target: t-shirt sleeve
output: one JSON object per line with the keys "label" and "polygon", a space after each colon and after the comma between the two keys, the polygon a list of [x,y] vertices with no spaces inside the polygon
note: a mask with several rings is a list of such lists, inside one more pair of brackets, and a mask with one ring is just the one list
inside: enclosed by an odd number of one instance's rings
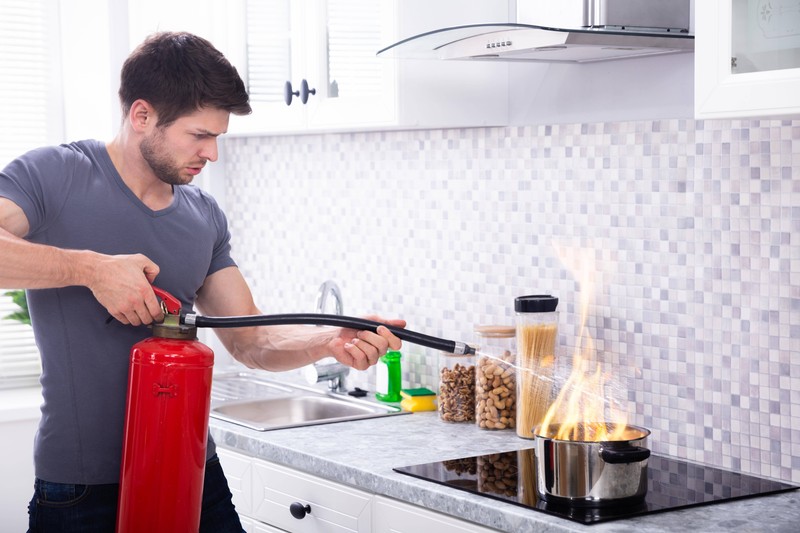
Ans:
{"label": "t-shirt sleeve", "polygon": [[75,169],[75,158],[72,152],[62,147],[45,147],[33,150],[10,162],[0,173],[0,196],[9,199],[22,209],[27,218],[29,226],[28,236],[32,236],[46,227],[49,221],[55,220],[66,200],[70,181]]}
{"label": "t-shirt sleeve", "polygon": [[207,275],[210,275],[217,271],[230,266],[237,266],[231,255],[231,235],[228,226],[227,219],[224,213],[212,197],[206,196],[210,204],[212,221],[217,231],[217,238],[214,245],[212,256]]}

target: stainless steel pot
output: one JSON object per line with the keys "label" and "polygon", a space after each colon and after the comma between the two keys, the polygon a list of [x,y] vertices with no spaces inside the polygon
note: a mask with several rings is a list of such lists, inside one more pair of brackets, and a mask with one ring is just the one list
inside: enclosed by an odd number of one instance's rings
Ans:
{"label": "stainless steel pot", "polygon": [[[541,426],[534,429],[536,457],[536,472],[537,494],[545,501],[563,503],[572,506],[591,507],[641,502],[647,492],[647,463],[651,451],[645,446],[650,430],[635,426],[627,426],[622,440],[593,442],[585,440],[558,440],[547,435],[540,435]],[[548,432],[552,435],[558,434],[558,426],[551,425]]]}

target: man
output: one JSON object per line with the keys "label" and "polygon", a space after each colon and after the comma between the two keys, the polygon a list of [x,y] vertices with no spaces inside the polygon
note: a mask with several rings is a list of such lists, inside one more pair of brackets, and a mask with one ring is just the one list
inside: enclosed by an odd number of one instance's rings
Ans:
{"label": "man", "polygon": [[[122,68],[120,94],[124,120],[116,137],[107,144],[91,140],[34,150],[11,162],[0,175],[0,287],[27,288],[34,331],[42,358],[42,417],[35,441],[35,492],[29,507],[30,531],[114,531],[116,511],[129,354],[130,346],[152,334],[145,325],[164,319],[150,283],[155,283],[180,299],[185,309],[195,307],[203,314],[217,316],[261,314],[243,277],[231,257],[226,217],[210,196],[189,184],[208,162],[217,160],[217,137],[226,132],[230,113],[245,114],[251,112],[244,84],[233,67],[208,41],[187,33],[161,33],[150,37],[131,54]],[[248,366],[278,371],[299,367],[330,355],[359,370],[366,369],[390,348],[398,349],[401,341],[383,326],[377,332],[285,326],[223,329],[217,332],[229,353]],[[241,531],[225,479],[209,439],[200,531]],[[404,328],[402,319],[386,322]],[[109,313],[117,320],[107,324]]]}

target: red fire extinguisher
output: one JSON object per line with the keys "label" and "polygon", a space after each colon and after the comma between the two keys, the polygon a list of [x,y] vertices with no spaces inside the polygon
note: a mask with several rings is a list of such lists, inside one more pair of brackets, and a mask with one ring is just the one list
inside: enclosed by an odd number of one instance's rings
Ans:
{"label": "red fire extinguisher", "polygon": [[138,343],[131,349],[117,522],[117,533],[197,532],[199,528],[205,465],[213,360],[213,350],[196,340],[196,327],[180,324],[180,302],[166,291],[153,287],[156,294],[161,297],[165,315],[164,323],[153,325],[153,336]]}

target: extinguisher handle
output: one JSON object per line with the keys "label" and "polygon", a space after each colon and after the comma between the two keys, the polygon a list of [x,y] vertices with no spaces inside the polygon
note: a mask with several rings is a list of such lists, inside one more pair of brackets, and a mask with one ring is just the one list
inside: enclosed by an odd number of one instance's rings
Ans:
{"label": "extinguisher handle", "polygon": [[166,291],[154,285],[153,284],[152,288],[155,294],[160,297],[162,301],[167,313],[175,315],[179,314],[181,310],[181,302],[177,298]]}

